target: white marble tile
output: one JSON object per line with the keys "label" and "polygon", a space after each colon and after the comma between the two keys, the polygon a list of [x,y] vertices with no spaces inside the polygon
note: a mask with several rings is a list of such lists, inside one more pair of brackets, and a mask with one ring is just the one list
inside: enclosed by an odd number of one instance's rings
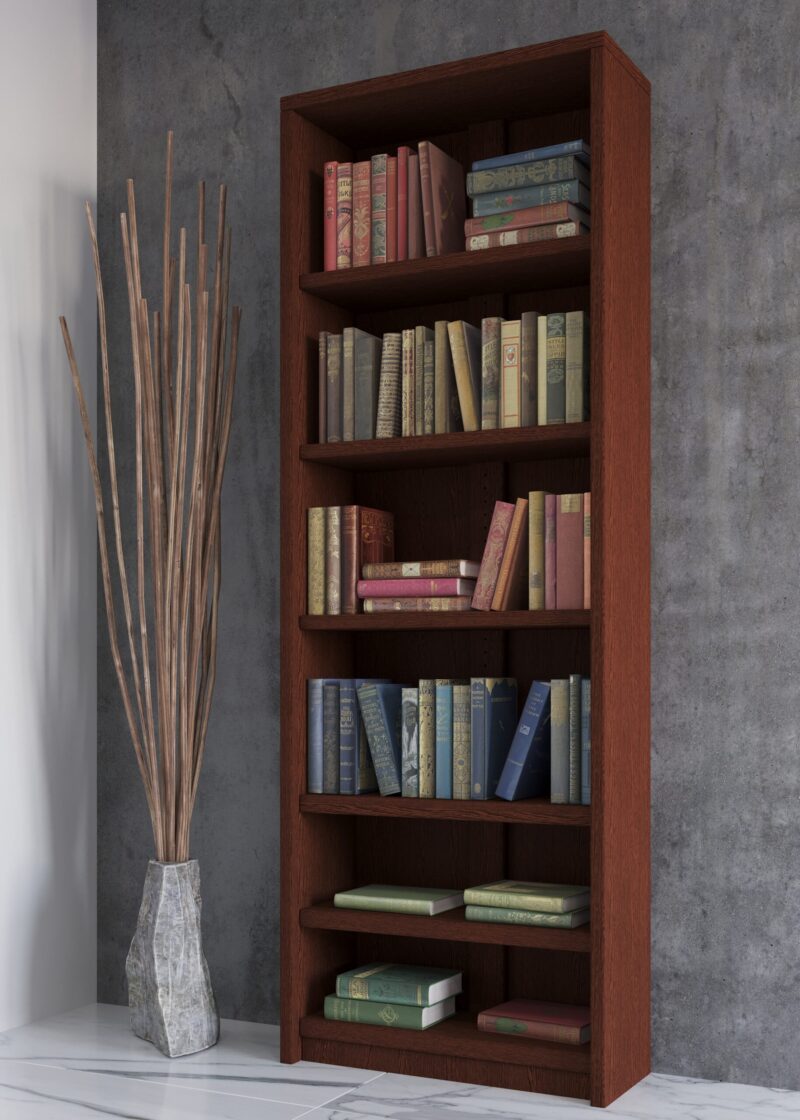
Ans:
{"label": "white marble tile", "polygon": [[106,1005],[93,1005],[0,1035],[0,1059],[29,1061],[61,1068],[252,1097],[312,1108],[330,1101],[376,1077],[377,1073],[309,1063],[281,1065],[279,1061],[279,1032],[276,1026],[222,1020],[220,1044],[210,1050],[178,1059],[166,1059],[152,1045],[134,1036],[130,1029],[127,1008]]}

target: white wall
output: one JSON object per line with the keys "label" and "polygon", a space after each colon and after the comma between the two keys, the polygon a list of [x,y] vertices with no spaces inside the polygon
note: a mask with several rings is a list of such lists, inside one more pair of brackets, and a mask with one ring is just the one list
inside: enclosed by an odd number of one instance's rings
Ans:
{"label": "white wall", "polygon": [[83,201],[96,195],[96,0],[0,0],[0,1030],[96,999],[96,537],[89,474],[57,317],[67,315],[94,415],[96,313]]}

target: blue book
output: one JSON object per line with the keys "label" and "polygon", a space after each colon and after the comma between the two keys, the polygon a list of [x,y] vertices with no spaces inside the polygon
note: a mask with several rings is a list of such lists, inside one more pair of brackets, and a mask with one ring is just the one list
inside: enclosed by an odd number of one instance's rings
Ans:
{"label": "blue book", "polygon": [[379,679],[367,678],[359,678],[354,681],[354,694],[355,722],[356,726],[354,772],[355,783],[354,794],[371,793],[377,791],[378,786],[360,706],[357,699],[357,689],[364,684],[377,683]]}
{"label": "blue book", "polygon": [[453,683],[444,681],[436,681],[435,710],[435,798],[451,799],[453,794]]}
{"label": "blue book", "polygon": [[357,738],[356,718],[355,711],[357,706],[355,684],[354,680],[342,679],[339,685],[339,794],[355,795],[355,762]]}
{"label": "blue book", "polygon": [[548,682],[534,681],[531,686],[497,788],[497,797],[510,801],[524,798],[548,796],[550,783],[550,686]]}
{"label": "blue book", "polygon": [[384,796],[401,793],[401,685],[388,683],[369,683],[358,686],[357,693],[380,793]]}
{"label": "blue book", "polygon": [[566,181],[530,186],[478,195],[473,200],[473,216],[480,217],[558,202],[569,202],[579,206],[586,210],[590,210],[590,190],[576,179]]}
{"label": "blue book", "polygon": [[307,683],[308,700],[307,713],[307,789],[309,793],[321,794],[323,790],[323,687],[324,681],[320,679],[309,679]]}
{"label": "blue book", "polygon": [[591,680],[584,678],[581,683],[581,804],[588,806],[591,802]]}
{"label": "blue book", "polygon": [[323,793],[328,794],[338,794],[339,788],[340,721],[339,708],[339,680],[324,680],[323,685]]}
{"label": "blue book", "polygon": [[471,683],[471,763],[472,799],[486,800],[495,796],[498,783],[517,725],[517,681],[510,678],[472,678]]}
{"label": "blue book", "polygon": [[519,163],[531,162],[543,159],[555,158],[568,155],[574,155],[586,164],[590,164],[590,148],[582,139],[565,142],[475,161],[471,164],[473,171],[507,166]]}

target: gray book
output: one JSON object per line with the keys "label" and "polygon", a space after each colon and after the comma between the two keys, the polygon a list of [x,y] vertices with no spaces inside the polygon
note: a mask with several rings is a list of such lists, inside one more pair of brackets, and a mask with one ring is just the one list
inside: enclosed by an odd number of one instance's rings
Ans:
{"label": "gray book", "polygon": [[434,433],[448,433],[462,430],[461,413],[448,333],[448,323],[445,319],[435,322],[434,335]]}
{"label": "gray book", "polygon": [[435,344],[433,340],[426,340],[424,344],[424,365],[423,378],[424,390],[423,413],[423,434],[435,434]]}
{"label": "gray book", "polygon": [[569,754],[569,679],[551,680],[551,789],[550,798],[552,804],[568,804],[570,791]]}
{"label": "gray book", "polygon": [[401,436],[401,378],[400,374],[401,338],[400,333],[388,333],[383,336],[376,427],[376,438],[389,438]]}
{"label": "gray book", "polygon": [[569,804],[581,804],[581,675],[571,674],[569,681]]}
{"label": "gray book", "polygon": [[424,326],[416,326],[415,331],[414,364],[415,421],[414,434],[419,435],[425,432],[424,418],[425,414],[425,393],[424,376],[425,362],[424,358],[425,342],[434,340],[434,331]]}
{"label": "gray book", "polygon": [[342,357],[342,441],[353,441],[354,437],[355,405],[355,383],[354,340],[355,328],[348,327],[343,330]]}
{"label": "gray book", "polygon": [[561,312],[547,315],[546,344],[546,394],[547,424],[564,423],[566,418],[566,315]]}
{"label": "gray book", "polygon": [[401,794],[405,797],[419,797],[419,730],[418,707],[418,689],[414,687],[403,687],[401,697],[402,722],[401,727]]}
{"label": "gray book", "polygon": [[574,311],[566,313],[565,372],[565,418],[567,423],[581,422],[589,418],[589,351],[588,314],[583,311]]}
{"label": "gray book", "polygon": [[538,354],[537,335],[538,313],[534,311],[526,311],[520,315],[520,426],[533,426],[540,422],[537,417],[537,360]]}
{"label": "gray book", "polygon": [[500,411],[501,327],[504,320],[500,317],[485,317],[481,324],[481,430],[496,429],[500,427]]}
{"label": "gray book", "polygon": [[342,440],[342,360],[343,336],[329,334],[327,342],[327,442],[338,442]]}
{"label": "gray book", "polygon": [[358,329],[354,329],[354,440],[374,439],[376,433],[382,345],[380,338]]}

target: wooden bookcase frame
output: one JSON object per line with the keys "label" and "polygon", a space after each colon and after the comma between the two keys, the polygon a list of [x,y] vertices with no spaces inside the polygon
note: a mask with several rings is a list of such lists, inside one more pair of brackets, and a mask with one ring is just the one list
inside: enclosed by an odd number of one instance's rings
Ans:
{"label": "wooden bookcase frame", "polygon": [[[580,1097],[604,1107],[650,1070],[649,608],[650,84],[607,34],[596,33],[288,97],[281,104],[281,1056]],[[318,676],[385,675],[397,680],[440,675],[515,674],[523,697],[531,680],[573,671],[592,674],[592,806],[555,806],[536,800],[507,803],[310,795],[306,794],[306,680]],[[586,424],[317,446],[317,332],[354,324],[377,333],[443,318],[515,317],[524,309],[589,309],[591,326],[591,420]],[[592,229],[585,237],[324,273],[322,266],[322,166],[328,159],[349,160],[428,137],[463,161],[583,136],[592,148]],[[395,511],[399,557],[466,555],[479,559],[494,500],[515,498],[534,488],[592,491],[592,611],[305,617],[307,507],[355,502]],[[467,923],[461,911],[430,918],[341,911],[331,905],[333,892],[371,881],[463,887],[504,876],[592,883],[592,925],[572,931]],[[459,1016],[422,1033],[325,1021],[320,1010],[337,972],[375,958],[463,967],[466,989]],[[579,1047],[482,1034],[474,1027],[477,1010],[513,996],[591,1003],[592,1041]]]}

